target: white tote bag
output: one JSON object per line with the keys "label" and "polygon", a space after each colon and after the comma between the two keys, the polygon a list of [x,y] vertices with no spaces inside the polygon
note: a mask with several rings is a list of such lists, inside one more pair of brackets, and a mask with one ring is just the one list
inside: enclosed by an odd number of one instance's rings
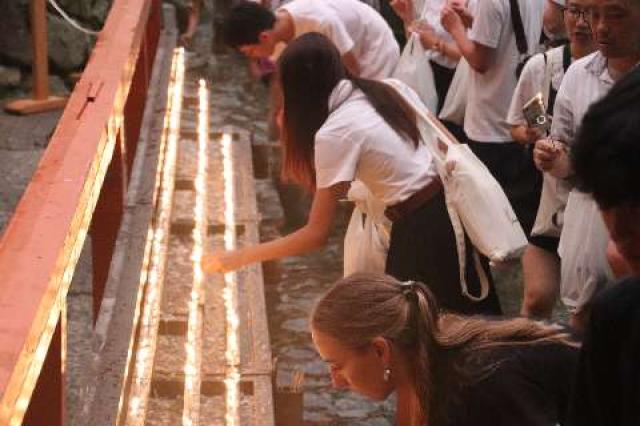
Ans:
{"label": "white tote bag", "polygon": [[440,119],[454,123],[460,126],[464,126],[464,120],[466,109],[468,93],[468,83],[471,76],[471,68],[467,61],[462,57],[458,63],[443,105],[439,115]]}
{"label": "white tote bag", "polygon": [[353,181],[346,198],[356,203],[344,238],[344,258],[343,271],[345,277],[357,272],[369,272],[384,273],[385,269],[390,239],[390,222],[384,215],[385,204],[375,198],[364,184],[359,181]]}
{"label": "white tote bag", "polygon": [[487,168],[473,153],[467,145],[459,144],[446,128],[397,81],[387,80],[384,81],[394,87],[415,110],[422,139],[430,150],[444,186],[447,207],[456,236],[460,267],[460,277],[463,295],[473,300],[482,300],[488,293],[488,283],[482,269],[479,265],[479,259],[475,255],[476,265],[481,278],[482,290],[480,297],[471,296],[467,291],[465,276],[465,261],[466,257],[464,235],[465,231],[474,246],[493,262],[500,262],[520,256],[527,244],[527,240],[516,216],[503,190]]}
{"label": "white tote bag", "polygon": [[412,33],[404,49],[396,67],[393,73],[393,77],[405,83],[417,93],[424,104],[431,111],[436,111],[437,105],[437,95],[432,68],[427,54],[417,34]]}

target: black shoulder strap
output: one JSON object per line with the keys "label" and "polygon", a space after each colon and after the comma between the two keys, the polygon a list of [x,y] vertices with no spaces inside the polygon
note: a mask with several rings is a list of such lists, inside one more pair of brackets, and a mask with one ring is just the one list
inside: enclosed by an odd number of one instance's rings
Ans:
{"label": "black shoulder strap", "polygon": [[524,55],[528,53],[528,46],[526,37],[522,21],[518,0],[510,0],[510,11],[512,23],[516,39],[517,48],[520,54]]}
{"label": "black shoulder strap", "polygon": [[570,44],[568,43],[564,46],[563,53],[563,68],[565,72],[566,72],[571,64],[571,53]]}

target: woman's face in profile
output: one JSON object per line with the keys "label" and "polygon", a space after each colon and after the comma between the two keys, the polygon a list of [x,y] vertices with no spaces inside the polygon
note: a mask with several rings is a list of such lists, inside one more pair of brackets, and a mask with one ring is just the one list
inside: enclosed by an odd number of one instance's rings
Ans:
{"label": "woman's face in profile", "polygon": [[385,382],[384,371],[388,364],[380,352],[373,343],[357,349],[347,347],[327,334],[317,331],[312,331],[313,341],[321,357],[329,366],[333,387],[337,389],[348,389],[371,399],[380,401],[386,399],[394,389],[393,373]]}

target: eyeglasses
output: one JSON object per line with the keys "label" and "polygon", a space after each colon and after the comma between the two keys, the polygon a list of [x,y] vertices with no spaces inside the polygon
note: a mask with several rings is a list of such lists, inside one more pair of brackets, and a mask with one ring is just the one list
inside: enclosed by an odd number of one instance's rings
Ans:
{"label": "eyeglasses", "polygon": [[582,18],[585,22],[590,23],[592,19],[593,14],[591,9],[582,9],[578,7],[574,6],[569,6],[571,7],[564,8],[564,11],[568,13],[572,18],[578,21]]}

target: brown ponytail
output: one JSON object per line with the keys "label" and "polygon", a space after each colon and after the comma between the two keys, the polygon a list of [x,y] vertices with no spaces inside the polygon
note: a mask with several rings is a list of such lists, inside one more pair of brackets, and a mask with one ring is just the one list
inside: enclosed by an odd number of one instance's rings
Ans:
{"label": "brown ponytail", "polygon": [[392,277],[381,274],[369,274],[361,273],[337,281],[317,303],[312,313],[310,322],[313,329],[330,335],[347,347],[358,348],[366,345],[379,336],[389,340],[407,363],[407,369],[414,381],[413,385],[420,402],[421,415],[429,426],[438,426],[446,423],[447,416],[445,399],[457,394],[456,389],[473,379],[489,372],[492,367],[469,361],[485,351],[501,346],[527,345],[549,342],[573,345],[567,333],[556,327],[522,318],[506,320],[491,320],[475,317],[464,317],[440,312],[435,298],[426,285],[415,282],[402,283]]}

